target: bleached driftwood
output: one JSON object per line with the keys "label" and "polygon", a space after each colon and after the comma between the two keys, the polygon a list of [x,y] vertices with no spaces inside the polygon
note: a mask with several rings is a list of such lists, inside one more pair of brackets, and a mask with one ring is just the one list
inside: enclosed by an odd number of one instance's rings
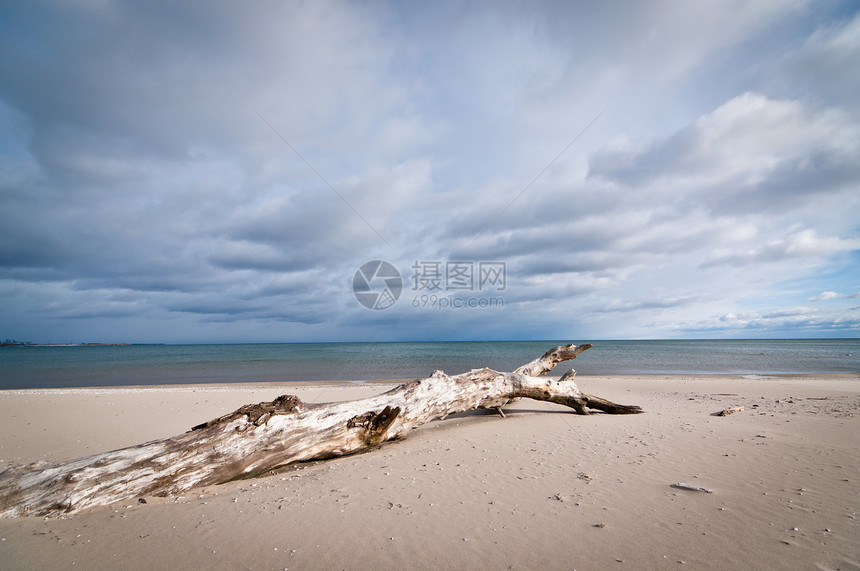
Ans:
{"label": "bleached driftwood", "polygon": [[336,457],[357,452],[405,436],[408,432],[432,420],[476,408],[499,409],[515,398],[530,398],[569,406],[582,415],[592,408],[615,414],[640,413],[640,407],[621,405],[580,392],[573,380],[573,370],[557,381],[541,376],[563,361],[572,359],[592,345],[558,347],[509,374],[484,368],[451,377],[438,370],[431,377],[408,382],[375,397],[347,402],[320,404],[303,403],[298,397],[285,395],[270,402],[244,406],[234,412],[194,427],[191,431],[174,437],[57,464],[40,463],[10,468],[0,473],[0,516],[37,515],[56,516],[146,495],[173,495],[195,487],[254,477],[294,462]]}
{"label": "bleached driftwood", "polygon": [[684,483],[677,483],[669,485],[673,488],[679,489],[709,493],[713,493],[713,490],[706,488],[692,485]]}
{"label": "bleached driftwood", "polygon": [[742,406],[738,406],[732,407],[722,410],[715,414],[718,416],[725,416],[739,412],[742,412],[746,409]]}

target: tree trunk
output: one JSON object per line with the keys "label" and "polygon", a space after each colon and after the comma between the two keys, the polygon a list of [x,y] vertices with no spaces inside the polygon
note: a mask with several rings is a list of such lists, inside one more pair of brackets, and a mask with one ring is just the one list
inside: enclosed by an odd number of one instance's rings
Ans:
{"label": "tree trunk", "polygon": [[40,463],[10,468],[0,473],[0,516],[35,515],[56,516],[146,495],[173,495],[195,487],[254,477],[294,462],[331,458],[353,453],[408,435],[409,431],[435,419],[478,408],[499,409],[513,399],[526,397],[565,405],[584,415],[592,408],[615,414],[642,413],[638,406],[620,405],[580,392],[573,380],[574,370],[557,380],[537,377],[592,346],[560,346],[509,374],[484,368],[451,377],[438,370],[431,377],[404,383],[378,396],[349,402],[320,404],[302,403],[298,397],[283,395],[271,402],[244,406],[234,412],[194,427],[191,431],[174,437],[57,464]]}

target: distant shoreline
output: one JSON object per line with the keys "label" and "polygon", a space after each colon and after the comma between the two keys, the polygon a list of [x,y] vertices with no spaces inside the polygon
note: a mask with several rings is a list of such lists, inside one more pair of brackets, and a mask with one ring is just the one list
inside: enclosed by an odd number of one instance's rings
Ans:
{"label": "distant shoreline", "polygon": [[131,346],[131,343],[56,343],[44,344],[32,343],[10,342],[0,342],[0,347],[82,347],[105,346]]}

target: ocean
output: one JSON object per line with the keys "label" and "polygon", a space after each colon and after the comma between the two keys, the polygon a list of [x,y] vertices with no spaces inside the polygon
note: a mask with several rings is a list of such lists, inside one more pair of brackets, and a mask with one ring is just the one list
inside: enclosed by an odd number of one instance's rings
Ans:
{"label": "ocean", "polygon": [[[0,347],[0,389],[46,388],[242,382],[401,379],[425,377],[437,369],[454,374],[485,366],[506,372],[543,354],[546,350],[570,341],[494,341],[482,342],[326,343],[184,345],[62,346]],[[673,340],[573,341],[577,344],[591,342],[595,346],[570,362],[560,364],[554,373],[559,375],[574,367],[578,375],[735,374],[756,375],[810,373],[860,373],[860,339],[804,339],[800,340]]]}

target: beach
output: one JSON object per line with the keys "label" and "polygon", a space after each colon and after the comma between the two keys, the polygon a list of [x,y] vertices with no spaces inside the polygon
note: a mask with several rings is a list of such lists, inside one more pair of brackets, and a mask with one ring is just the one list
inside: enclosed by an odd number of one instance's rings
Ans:
{"label": "beach", "polygon": [[[632,569],[659,568],[860,569],[860,374],[839,375],[631,375],[578,377],[580,389],[617,402],[643,406],[643,415],[580,415],[554,404],[523,399],[508,406],[505,419],[491,411],[473,411],[426,424],[407,437],[362,454],[290,466],[265,477],[196,489],[181,497],[147,497],[60,518],[0,518],[0,565],[4,569],[169,569],[365,569],[379,566],[414,569]],[[269,401],[282,394],[294,394],[307,402],[330,402],[369,397],[391,388],[391,382],[315,382],[14,390],[0,391],[0,468],[37,461],[61,461],[172,436],[248,403]],[[745,410],[721,418],[714,413],[737,405]],[[675,483],[712,491],[684,489]]]}

